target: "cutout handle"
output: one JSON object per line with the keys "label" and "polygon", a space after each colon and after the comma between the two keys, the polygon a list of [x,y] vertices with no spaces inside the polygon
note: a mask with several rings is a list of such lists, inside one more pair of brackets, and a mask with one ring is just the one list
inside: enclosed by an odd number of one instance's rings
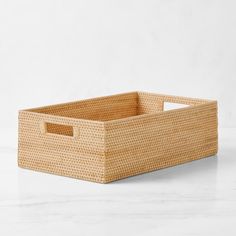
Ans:
{"label": "cutout handle", "polygon": [[74,137],[74,138],[79,136],[79,131],[78,127],[75,127],[71,125],[67,125],[63,124],[48,122],[42,122],[40,126],[41,133],[46,134],[51,134],[65,136],[70,137]]}
{"label": "cutout handle", "polygon": [[181,103],[169,102],[164,102],[164,109],[162,110],[166,111],[176,109],[185,108],[183,107],[187,107],[190,105]]}

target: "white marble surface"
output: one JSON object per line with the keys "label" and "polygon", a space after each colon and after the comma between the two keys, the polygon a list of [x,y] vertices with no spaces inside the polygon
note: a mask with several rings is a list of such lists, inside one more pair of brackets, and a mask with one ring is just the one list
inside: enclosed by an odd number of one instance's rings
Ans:
{"label": "white marble surface", "polygon": [[104,235],[179,235],[183,236],[196,235],[236,235],[236,130],[223,128],[220,132],[220,148],[217,158],[213,157],[197,161],[187,164],[134,177],[104,185],[24,170],[17,167],[17,153],[15,148],[0,148],[0,236],[16,235],[20,236],[65,235]]}

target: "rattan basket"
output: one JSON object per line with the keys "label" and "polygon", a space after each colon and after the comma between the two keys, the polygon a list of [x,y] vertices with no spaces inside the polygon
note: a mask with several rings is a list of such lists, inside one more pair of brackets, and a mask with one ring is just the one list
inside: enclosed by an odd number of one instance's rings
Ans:
{"label": "rattan basket", "polygon": [[[23,168],[102,183],[106,183],[131,176],[195,160],[216,154],[218,145],[217,124],[217,101],[196,99],[139,92],[128,93],[91,99],[19,111],[19,132],[18,155],[18,165]],[[177,103],[189,105],[180,109],[164,110],[164,103]]]}

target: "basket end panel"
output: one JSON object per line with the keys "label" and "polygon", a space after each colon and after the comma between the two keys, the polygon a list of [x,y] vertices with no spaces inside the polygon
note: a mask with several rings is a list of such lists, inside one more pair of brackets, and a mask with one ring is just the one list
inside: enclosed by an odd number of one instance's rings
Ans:
{"label": "basket end panel", "polygon": [[[104,165],[105,161],[104,146],[104,128],[103,124],[77,121],[61,117],[60,118],[37,113],[28,112],[24,112],[19,115],[19,129],[18,152],[18,166],[20,167],[37,171],[86,180],[102,183],[104,182]],[[48,122],[52,124],[64,125],[62,127],[63,136],[60,132],[58,125],[56,129],[57,132],[51,133],[52,128],[45,130],[45,125],[42,129],[42,122]],[[65,125],[72,126],[76,131],[74,136],[70,136],[69,133],[65,133]]]}
{"label": "basket end panel", "polygon": [[168,112],[159,113],[154,116],[141,117],[138,119],[109,123],[106,127],[105,143],[106,147],[105,178],[107,182],[116,180],[143,173],[184,163],[217,154],[218,145],[217,122],[217,103],[211,103],[182,110],[175,110]]}

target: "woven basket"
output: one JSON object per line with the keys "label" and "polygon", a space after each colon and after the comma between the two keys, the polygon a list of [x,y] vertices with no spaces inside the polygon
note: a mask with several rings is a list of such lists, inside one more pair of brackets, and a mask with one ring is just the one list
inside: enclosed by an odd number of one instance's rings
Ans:
{"label": "woven basket", "polygon": [[[25,110],[19,111],[19,130],[18,161],[19,167],[70,177],[102,183],[106,183],[131,176],[195,160],[216,154],[218,145],[217,130],[217,102],[208,100],[196,99],[139,92],[128,93],[110,96]],[[183,108],[164,111],[164,103],[177,103],[189,105]]]}

